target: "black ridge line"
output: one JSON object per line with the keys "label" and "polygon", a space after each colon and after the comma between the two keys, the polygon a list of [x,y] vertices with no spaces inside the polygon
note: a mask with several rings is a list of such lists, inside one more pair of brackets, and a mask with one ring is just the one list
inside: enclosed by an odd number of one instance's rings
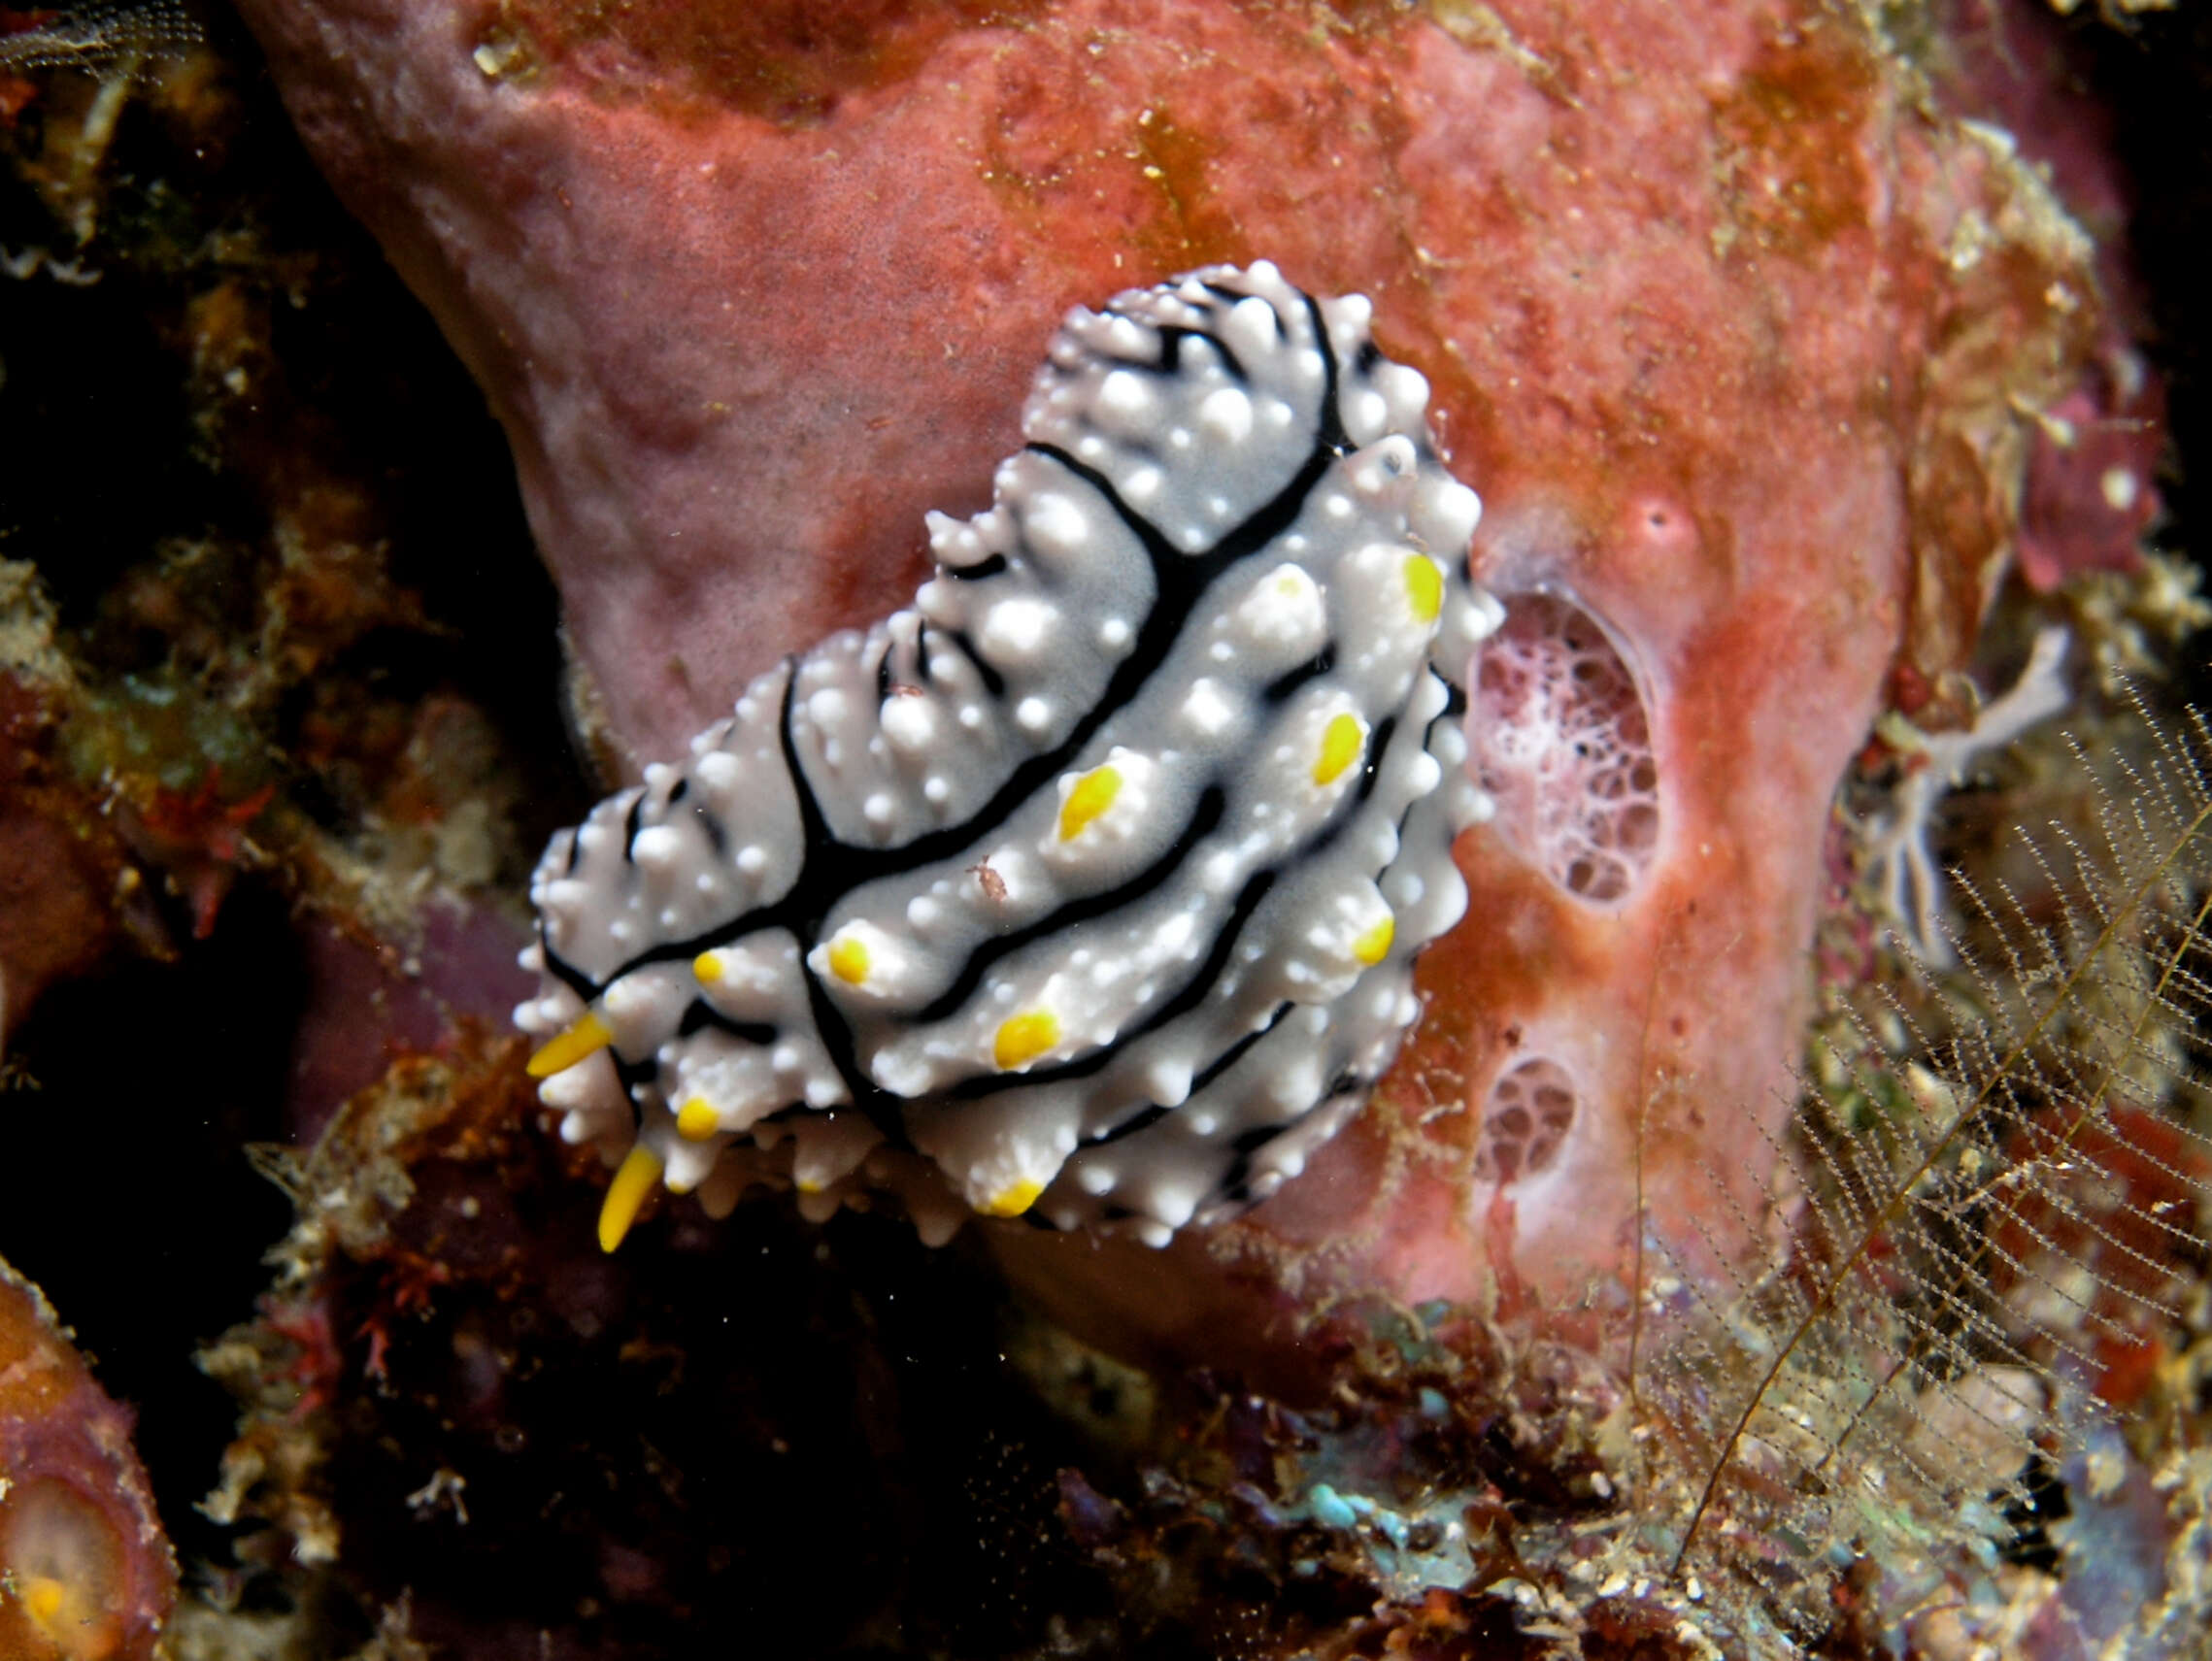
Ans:
{"label": "black ridge line", "polygon": [[890,659],[896,643],[887,635],[884,648],[878,658],[874,672],[879,713],[891,695],[892,681]]}
{"label": "black ridge line", "polygon": [[1003,554],[995,552],[971,566],[955,566],[942,562],[938,563],[937,570],[952,580],[961,581],[979,581],[997,576],[1007,571],[1007,562]]}
{"label": "black ridge line", "polygon": [[1331,641],[1312,657],[1281,675],[1262,689],[1261,698],[1267,703],[1279,705],[1303,685],[1325,674],[1334,667],[1336,645]]}
{"label": "black ridge line", "polygon": [[[813,863],[812,850],[821,846],[835,846],[815,791],[801,764],[792,728],[792,716],[795,704],[795,687],[800,666],[796,653],[786,658],[787,678],[778,716],[779,742],[787,773],[790,780],[800,822],[801,847],[808,850],[793,889],[804,885],[809,868]],[[650,952],[635,960],[641,963],[650,960]]]}
{"label": "black ridge line", "polygon": [[1003,676],[981,655],[964,630],[940,630],[944,637],[954,645],[974,668],[987,693],[994,699],[1002,698],[1005,684]]}
{"label": "black ridge line", "polygon": [[1235,1140],[1236,1155],[1213,1189],[1224,1202],[1234,1205],[1250,1205],[1249,1179],[1254,1155],[1270,1143],[1299,1125],[1338,1097],[1368,1089],[1377,1080],[1341,1073],[1309,1108],[1279,1124],[1257,1127],[1242,1134]]}
{"label": "black ridge line", "polygon": [[[811,943],[831,904],[873,880],[903,873],[970,847],[1005,821],[1137,694],[1166,657],[1203,592],[1221,574],[1283,535],[1329,466],[1352,448],[1338,406],[1339,365],[1316,299],[1301,294],[1325,373],[1314,445],[1304,464],[1280,491],[1201,555],[1184,556],[1147,520],[1126,504],[1104,476],[1055,446],[1032,444],[1025,448],[1054,460],[1092,486],[1143,547],[1155,569],[1156,595],[1137,644],[1112,674],[1104,693],[1056,748],[1021,763],[984,810],[962,822],[890,847],[850,847],[832,837],[795,747],[790,721],[799,659],[789,655],[778,730],[797,803],[804,854],[801,871],[784,896],[690,940],[663,943],[620,964],[598,984],[543,946],[548,968],[588,1003],[615,980],[653,963],[684,960],[766,928],[788,926],[802,945]],[[887,1126],[900,1102],[861,1073],[850,1029],[801,955],[801,969],[822,1042],[858,1108],[898,1146],[905,1137]],[[626,1087],[657,1074],[656,1062],[626,1063],[617,1051],[614,1060]],[[1269,301],[1282,341],[1289,335],[1279,311]],[[1261,893],[1274,878],[1269,871],[1255,878]],[[1094,1051],[1102,1067],[1116,1049]],[[1185,988],[1193,1006],[1204,990]],[[1232,935],[1248,914],[1232,918]],[[1131,1037],[1155,1028],[1151,1020]]]}
{"label": "black ridge line", "polygon": [[1169,1001],[1155,1008],[1140,1024],[1097,1048],[1059,1065],[1023,1074],[991,1073],[961,1080],[935,1095],[949,1100],[970,1100],[1011,1089],[1025,1089],[1096,1074],[1118,1057],[1129,1044],[1196,1008],[1218,979],[1244,927],[1274,883],[1278,871],[1268,867],[1248,879],[1205,961]]}
{"label": "black ridge line", "polygon": [[1239,1040],[1193,1078],[1190,1095],[1194,1096],[1209,1086],[1252,1046],[1274,1030],[1297,1005],[1286,1000],[1277,1006],[1264,1025]]}
{"label": "black ridge line", "polygon": [[[1106,1130],[1087,1138],[1083,1146],[1088,1148],[1108,1146],[1150,1127],[1178,1110],[1151,1101],[1137,1112]],[[1248,1036],[1248,1040],[1259,1036],[1256,1033]]]}
{"label": "black ridge line", "polygon": [[1182,347],[1185,340],[1193,338],[1205,341],[1218,352],[1225,372],[1239,384],[1250,384],[1249,373],[1233,349],[1216,334],[1187,325],[1149,324],[1160,338],[1161,348],[1158,359],[1151,361],[1103,352],[1097,354],[1100,361],[1119,368],[1166,377],[1182,375]]}
{"label": "black ridge line", "polygon": [[[1268,307],[1274,317],[1279,342],[1288,343],[1288,329],[1278,307],[1264,296],[1235,290],[1212,282],[1202,282],[1202,287],[1230,308],[1245,298],[1260,298]],[[1333,349],[1326,341],[1325,331],[1322,328],[1316,301],[1301,291],[1301,296],[1314,319],[1317,336],[1321,339],[1324,351],[1329,353],[1333,372]]]}
{"label": "black ridge line", "polygon": [[687,1008],[679,1022],[677,1033],[678,1037],[688,1037],[708,1026],[758,1046],[766,1046],[776,1040],[778,1029],[770,1023],[741,1020],[728,1016],[701,998],[694,998]]}
{"label": "black ridge line", "polygon": [[622,858],[625,864],[634,863],[633,844],[641,826],[647,792],[640,786],[637,794],[625,815],[623,836]]}
{"label": "black ridge line", "polygon": [[545,922],[542,916],[539,921],[540,949],[547,970],[578,995],[587,1006],[599,995],[600,989],[589,979],[559,956],[550,946]]}
{"label": "black ridge line", "polygon": [[1069,902],[1031,923],[988,940],[972,951],[959,976],[929,1004],[901,1017],[907,1024],[918,1025],[946,1018],[967,1001],[991,964],[1047,934],[1087,921],[1146,896],[1171,877],[1194,846],[1218,826],[1225,809],[1225,791],[1217,783],[1206,786],[1190,821],[1168,849],[1155,862],[1123,884]]}
{"label": "black ridge line", "polygon": [[[1261,1040],[1273,1031],[1296,1005],[1287,1001],[1277,1006],[1264,1024],[1239,1038],[1193,1078],[1185,1102],[1196,1097]],[[1138,1113],[1109,1128],[1086,1139],[1086,1146],[1107,1146],[1132,1135],[1177,1110],[1152,1102]]]}
{"label": "black ridge line", "polygon": [[[1300,865],[1325,852],[1350,827],[1377,782],[1381,761],[1395,732],[1395,715],[1381,719],[1371,731],[1367,755],[1348,804],[1339,804],[1324,825],[1280,862],[1254,874],[1247,881],[1227,920],[1198,971],[1167,1004],[1156,1008],[1137,1026],[1093,1049],[1053,1068],[1022,1074],[997,1073],[973,1076],[934,1094],[950,1100],[967,1100],[1096,1074],[1122,1053],[1131,1043],[1197,1007],[1224,965],[1235,939],[1271,884],[1286,867]],[[1397,825],[1401,838],[1405,814],[1401,812]]]}
{"label": "black ridge line", "polygon": [[680,777],[667,794],[666,805],[672,808],[688,794],[690,780],[687,774]]}
{"label": "black ridge line", "polygon": [[799,964],[818,1036],[846,1087],[855,1109],[864,1113],[888,1146],[899,1150],[911,1149],[912,1145],[904,1127],[902,1100],[882,1088],[860,1069],[856,1046],[849,1024],[802,956]]}
{"label": "black ridge line", "polygon": [[725,857],[727,849],[727,841],[725,829],[718,817],[702,803],[694,806],[693,811],[717,859]]}

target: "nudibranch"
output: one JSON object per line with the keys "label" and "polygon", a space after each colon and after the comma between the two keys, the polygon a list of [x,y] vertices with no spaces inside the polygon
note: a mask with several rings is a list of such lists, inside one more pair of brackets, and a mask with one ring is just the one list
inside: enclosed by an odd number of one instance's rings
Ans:
{"label": "nudibranch", "polygon": [[1411,963],[1465,908],[1451,845],[1488,807],[1464,764],[1464,665],[1500,614],[1466,575],[1479,499],[1445,469],[1428,438],[1424,377],[1380,355],[1364,297],[1314,298],[1263,263],[1211,268],[1067,315],[1026,401],[1022,449],[996,469],[992,507],[965,522],[929,515],[935,570],[908,611],[824,642],[754,681],[680,765],[656,765],[552,842],[532,882],[541,937],[523,959],[544,980],[516,1020],[545,1041],[529,1064],[565,1135],[620,1158],[599,1229],[612,1250],[656,1182],[724,1213],[752,1180],[788,1179],[820,1213],[867,1187],[895,1189],[931,1238],[971,1211],[1064,1229],[1114,1226],[1154,1244],[1270,1194],[1357,1109],[1418,1013]]}

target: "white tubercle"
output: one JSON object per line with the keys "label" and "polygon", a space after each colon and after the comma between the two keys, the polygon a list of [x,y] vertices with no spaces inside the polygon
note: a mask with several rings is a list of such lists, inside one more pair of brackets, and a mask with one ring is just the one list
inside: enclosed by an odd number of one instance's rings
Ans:
{"label": "white tubercle", "polygon": [[553,842],[532,884],[542,940],[524,961],[544,981],[516,1021],[544,1042],[532,1065],[567,1137],[598,1143],[618,1166],[600,1234],[618,1240],[656,1185],[692,1193],[715,1215],[761,1181],[795,1186],[807,1215],[888,1189],[934,1241],[969,1213],[1124,1231],[1155,1245],[1271,1193],[1355,1111],[1413,1016],[1412,960],[1464,907],[1452,838],[1483,809],[1447,691],[1499,613],[1465,578],[1480,501],[1440,465],[1424,423],[1428,382],[1371,350],[1364,298],[1312,299],[1264,263],[1210,268],[1068,315],[1036,378],[1022,422],[1026,446],[996,468],[989,510],[924,521],[938,568],[906,613],[828,640],[745,688],[728,718]]}

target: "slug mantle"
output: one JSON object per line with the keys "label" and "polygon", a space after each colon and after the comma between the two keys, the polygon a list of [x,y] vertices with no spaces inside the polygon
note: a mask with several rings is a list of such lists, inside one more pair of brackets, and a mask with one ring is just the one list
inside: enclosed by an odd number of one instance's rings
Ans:
{"label": "slug mantle", "polygon": [[938,568],[908,612],[826,642],[754,683],[679,767],[657,765],[552,844],[533,883],[542,938],[523,957],[545,984],[516,1018],[547,1041],[531,1064],[568,1137],[620,1154],[599,1232],[612,1250],[657,1181],[724,1214],[750,1182],[790,1180],[822,1210],[863,1186],[895,1188],[932,1238],[957,1224],[937,1180],[979,1213],[1125,1230],[1153,1245],[1273,1193],[1360,1104],[1418,1013],[1411,962],[1465,907],[1451,844],[1484,810],[1456,722],[1468,654],[1499,615],[1463,575],[1480,504],[1437,460],[1424,421],[1427,382],[1373,347],[1365,298],[1313,299],[1263,263],[1213,267],[1067,316],[1026,401],[1023,449],[997,469],[993,506],[965,522],[929,516]]}

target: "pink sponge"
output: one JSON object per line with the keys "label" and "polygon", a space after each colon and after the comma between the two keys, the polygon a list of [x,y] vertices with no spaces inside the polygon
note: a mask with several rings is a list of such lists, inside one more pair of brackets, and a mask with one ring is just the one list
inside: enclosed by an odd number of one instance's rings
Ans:
{"label": "pink sponge", "polygon": [[1659,774],[1643,697],[1626,663],[1592,617],[1564,598],[1537,592],[1511,603],[1500,630],[1477,654],[1468,720],[1471,764],[1498,806],[1493,828],[1565,891],[1593,905],[1619,901],[1637,888],[1651,865],[1660,830]]}

